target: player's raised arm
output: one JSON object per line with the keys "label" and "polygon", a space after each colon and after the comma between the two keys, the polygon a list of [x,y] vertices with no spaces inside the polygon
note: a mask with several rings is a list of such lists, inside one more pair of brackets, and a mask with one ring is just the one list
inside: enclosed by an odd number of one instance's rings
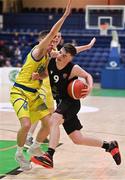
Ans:
{"label": "player's raised arm", "polygon": [[52,28],[50,31],[50,32],[46,37],[44,40],[44,43],[49,44],[48,41],[50,42],[55,36],[59,31],[61,28],[61,27],[63,24],[65,20],[70,13],[71,7],[71,1],[73,0],[69,0],[67,5],[66,8],[66,9],[63,15]]}
{"label": "player's raised arm", "polygon": [[81,46],[77,46],[75,47],[77,51],[77,53],[80,53],[81,52],[89,49],[92,48],[96,41],[96,40],[95,36],[90,42],[89,44]]}
{"label": "player's raised arm", "polygon": [[[90,42],[89,44],[81,46],[75,46],[76,50],[77,50],[77,54],[84,51],[89,49],[93,47],[96,41],[96,40],[95,36]],[[50,55],[51,55],[52,58],[56,58],[58,54],[58,51],[54,52],[52,51]]]}
{"label": "player's raised arm", "polygon": [[63,15],[52,28],[45,38],[40,41],[40,42],[33,51],[33,58],[34,56],[36,60],[37,59],[41,58],[41,56],[46,54],[48,46],[51,42],[57,33],[58,33],[62,26],[65,20],[70,13],[71,7],[71,1],[73,0],[68,0],[68,2],[66,8],[66,9]]}

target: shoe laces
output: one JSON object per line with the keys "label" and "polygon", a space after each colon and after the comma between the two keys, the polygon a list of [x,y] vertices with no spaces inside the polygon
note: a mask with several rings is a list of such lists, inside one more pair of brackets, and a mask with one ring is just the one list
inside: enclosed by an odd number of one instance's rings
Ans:
{"label": "shoe laces", "polygon": [[111,141],[109,144],[109,149],[106,151],[111,152],[114,148],[118,148],[118,145],[116,141]]}

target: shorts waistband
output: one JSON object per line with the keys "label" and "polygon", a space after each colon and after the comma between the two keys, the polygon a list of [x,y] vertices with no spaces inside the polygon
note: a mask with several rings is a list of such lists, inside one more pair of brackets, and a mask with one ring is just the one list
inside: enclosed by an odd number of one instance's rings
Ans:
{"label": "shorts waistband", "polygon": [[28,87],[27,87],[21,84],[15,82],[14,85],[16,87],[18,87],[26,91],[33,92],[31,93],[36,93],[37,91],[38,90]]}

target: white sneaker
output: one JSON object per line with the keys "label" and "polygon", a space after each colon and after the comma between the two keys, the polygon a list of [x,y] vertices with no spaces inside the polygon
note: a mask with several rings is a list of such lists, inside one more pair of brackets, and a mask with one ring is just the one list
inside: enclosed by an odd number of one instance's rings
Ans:
{"label": "white sneaker", "polygon": [[43,153],[40,148],[41,147],[36,147],[30,146],[30,148],[26,151],[32,156],[39,156],[43,155]]}
{"label": "white sneaker", "polygon": [[16,153],[15,155],[15,159],[19,164],[21,169],[24,171],[30,170],[32,168],[31,163],[27,160],[25,158],[23,154],[20,154]]}

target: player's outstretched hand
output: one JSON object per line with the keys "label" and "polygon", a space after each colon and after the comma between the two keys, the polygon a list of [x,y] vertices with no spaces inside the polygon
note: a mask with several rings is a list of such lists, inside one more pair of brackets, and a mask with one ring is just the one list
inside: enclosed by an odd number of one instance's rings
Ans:
{"label": "player's outstretched hand", "polygon": [[64,13],[63,17],[65,17],[65,18],[70,14],[71,8],[71,4],[72,0],[68,0],[68,1],[65,12]]}
{"label": "player's outstretched hand", "polygon": [[96,40],[95,36],[90,42],[88,45],[90,50],[91,47],[92,48],[96,41]]}

